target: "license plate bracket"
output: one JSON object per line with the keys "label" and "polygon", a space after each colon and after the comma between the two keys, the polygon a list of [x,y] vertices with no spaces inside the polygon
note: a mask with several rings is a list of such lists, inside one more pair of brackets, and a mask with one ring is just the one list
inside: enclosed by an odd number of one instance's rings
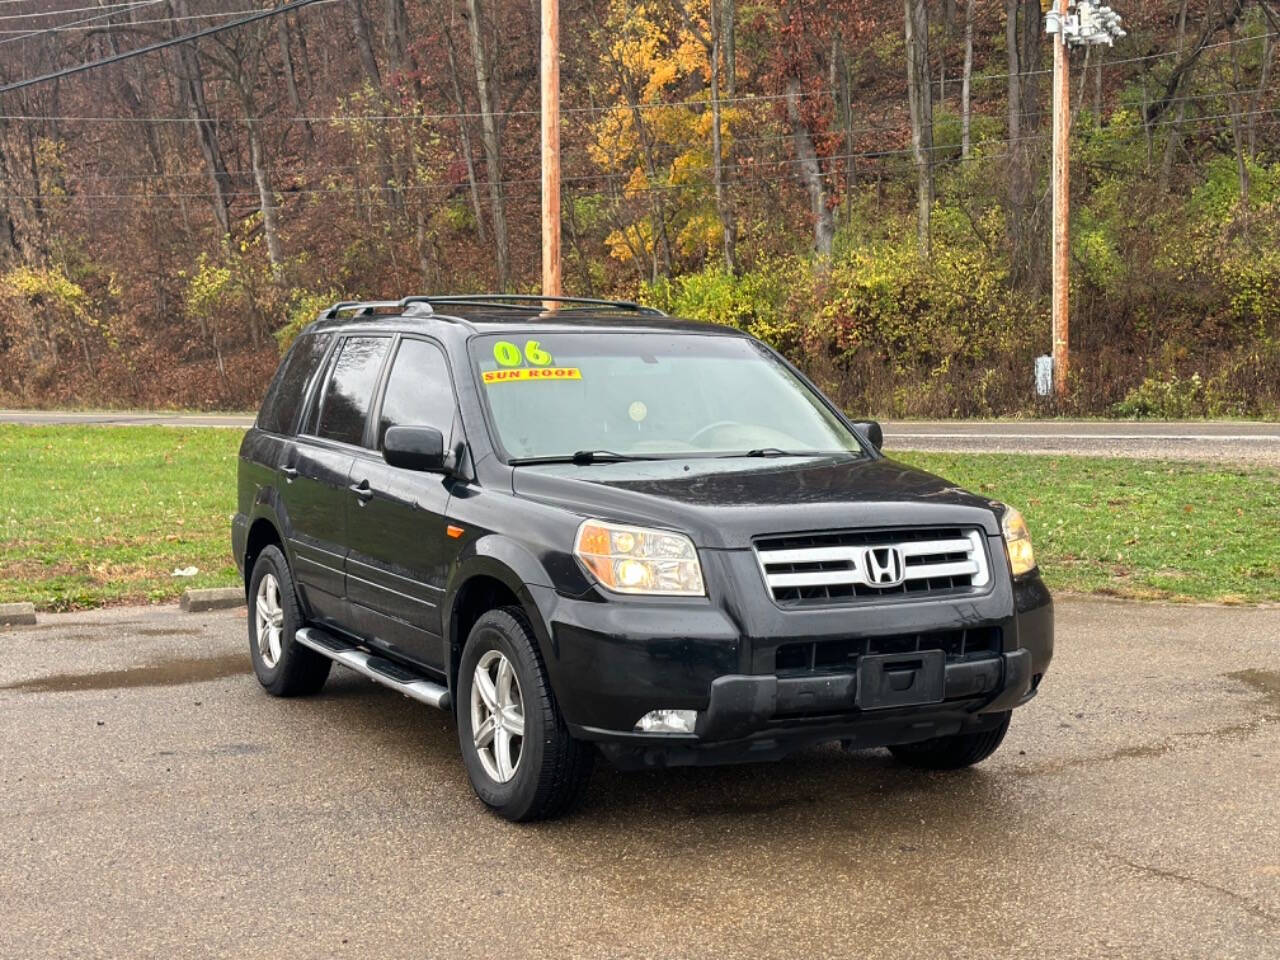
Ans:
{"label": "license plate bracket", "polygon": [[858,660],[855,705],[861,710],[871,710],[936,703],[943,701],[945,684],[945,652],[941,650],[928,650],[911,653],[863,656]]}

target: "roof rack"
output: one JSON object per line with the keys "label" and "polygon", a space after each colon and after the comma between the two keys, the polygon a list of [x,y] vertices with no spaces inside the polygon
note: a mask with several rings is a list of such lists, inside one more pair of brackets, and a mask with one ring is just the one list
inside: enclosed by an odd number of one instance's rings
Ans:
{"label": "roof rack", "polygon": [[404,303],[419,302],[433,304],[474,304],[509,309],[524,309],[531,305],[546,303],[613,308],[628,311],[660,315],[665,315],[661,310],[636,303],[632,301],[532,294],[489,294],[422,296],[405,297]]}
{"label": "roof rack", "polygon": [[435,313],[433,305],[476,305],[522,311],[534,305],[549,303],[582,306],[608,307],[620,310],[664,316],[663,311],[630,301],[575,297],[511,294],[432,295],[407,296],[398,301],[339,301],[321,313],[320,319],[332,320],[347,312],[354,316],[373,316],[377,310],[396,310],[406,316],[424,316]]}

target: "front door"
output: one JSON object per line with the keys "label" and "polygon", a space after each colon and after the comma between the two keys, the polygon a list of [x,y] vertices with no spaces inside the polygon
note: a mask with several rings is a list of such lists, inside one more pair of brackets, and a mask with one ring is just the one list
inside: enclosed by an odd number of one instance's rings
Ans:
{"label": "front door", "polygon": [[[364,493],[348,505],[347,595],[354,612],[373,640],[402,656],[441,670],[447,662],[442,632],[442,603],[449,568],[457,552],[457,541],[448,537],[446,512],[454,479],[444,474],[415,471],[389,466],[375,451],[355,458],[350,485]],[[377,422],[375,450],[380,452],[385,431],[392,426],[432,426],[443,432],[446,451],[460,438],[455,435],[455,397],[445,357],[440,348],[429,340],[407,337],[400,341],[386,382]]]}

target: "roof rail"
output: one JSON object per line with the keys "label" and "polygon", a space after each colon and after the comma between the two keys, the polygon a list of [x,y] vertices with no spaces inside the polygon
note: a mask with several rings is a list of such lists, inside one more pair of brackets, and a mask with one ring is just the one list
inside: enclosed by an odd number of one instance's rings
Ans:
{"label": "roof rail", "polygon": [[443,304],[475,304],[510,309],[523,309],[531,305],[547,303],[588,306],[601,306],[643,313],[665,315],[661,310],[636,303],[632,301],[532,294],[517,294],[491,293],[487,294],[425,296],[406,297],[403,302],[422,302],[434,305]]}
{"label": "roof rail", "polygon": [[356,316],[370,316],[380,309],[396,309],[407,315],[414,314],[420,315],[432,313],[430,304],[418,298],[406,298],[400,301],[342,301],[334,304],[321,314],[320,319],[334,319],[344,313],[349,312]]}

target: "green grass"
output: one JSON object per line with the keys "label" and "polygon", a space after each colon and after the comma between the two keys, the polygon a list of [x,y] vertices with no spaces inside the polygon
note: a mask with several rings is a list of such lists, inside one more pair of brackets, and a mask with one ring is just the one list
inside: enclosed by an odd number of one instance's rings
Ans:
{"label": "green grass", "polygon": [[[48,611],[114,603],[174,600],[186,587],[232,585],[239,582],[229,552],[229,520],[233,511],[239,430],[147,427],[29,427],[0,425],[0,602],[27,600]],[[1039,561],[1052,588],[1149,599],[1255,602],[1280,599],[1280,472],[1263,469],[1099,458],[905,453],[894,456],[1021,508],[1030,523]],[[172,577],[173,569],[190,565],[200,568],[195,578]]]}
{"label": "green grass", "polygon": [[995,454],[989,455],[903,453],[897,458],[945,477],[977,493],[1005,501],[1019,508],[1027,519],[1039,563],[1051,588],[1132,598],[1235,603],[1280,600],[1280,471],[1233,466],[1106,458]]}
{"label": "green grass", "polygon": [[[4,425],[0,427],[0,602],[27,600],[46,610],[72,609],[112,603],[172,600],[188,587],[223,586],[238,582],[230,551],[230,517],[234,510],[237,452],[242,433],[234,430],[145,427],[30,427]],[[172,577],[174,568],[197,566],[196,577]]]}

